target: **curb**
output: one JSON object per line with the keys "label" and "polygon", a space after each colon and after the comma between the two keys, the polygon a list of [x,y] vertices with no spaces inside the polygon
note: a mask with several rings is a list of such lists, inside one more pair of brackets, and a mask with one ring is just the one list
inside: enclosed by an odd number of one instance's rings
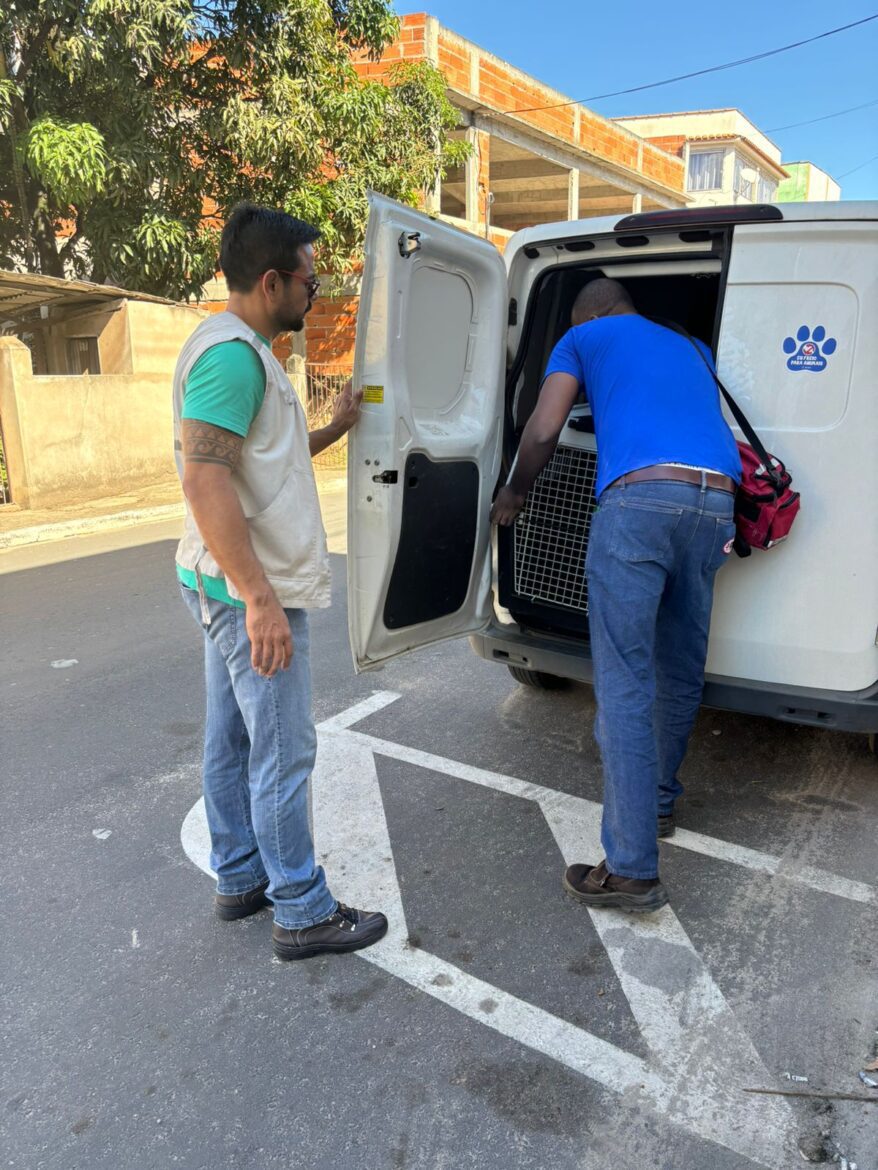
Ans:
{"label": "curb", "polygon": [[92,533],[184,517],[184,507],[181,503],[122,511],[111,514],[80,518],[23,528],[0,534],[0,551],[26,545],[53,541]]}

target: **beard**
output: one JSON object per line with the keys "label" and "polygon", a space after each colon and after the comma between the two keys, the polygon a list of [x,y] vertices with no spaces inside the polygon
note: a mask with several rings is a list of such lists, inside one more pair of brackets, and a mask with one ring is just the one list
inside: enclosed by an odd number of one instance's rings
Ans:
{"label": "beard", "polygon": [[288,333],[286,332],[299,333],[305,328],[305,317],[312,307],[310,301],[305,310],[297,316],[282,315],[277,320],[277,330],[281,333]]}

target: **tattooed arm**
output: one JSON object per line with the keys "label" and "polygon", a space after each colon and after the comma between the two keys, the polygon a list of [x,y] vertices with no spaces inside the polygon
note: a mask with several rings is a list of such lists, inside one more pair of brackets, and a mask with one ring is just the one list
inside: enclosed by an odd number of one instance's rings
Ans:
{"label": "tattooed arm", "polygon": [[183,489],[205,544],[225,575],[234,583],[246,604],[246,627],[251,643],[253,669],[268,678],[279,669],[288,669],[293,650],[288,620],[251,545],[247,523],[231,478],[240,458],[243,438],[232,432],[197,420],[183,419],[182,436],[184,463]]}

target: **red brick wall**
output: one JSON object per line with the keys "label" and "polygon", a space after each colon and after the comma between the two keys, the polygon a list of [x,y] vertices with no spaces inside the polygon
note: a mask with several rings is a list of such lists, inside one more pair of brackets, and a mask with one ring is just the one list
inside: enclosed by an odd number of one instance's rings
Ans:
{"label": "red brick wall", "polygon": [[[557,95],[539,83],[516,75],[499,63],[489,59],[481,58],[479,72],[479,97],[486,106],[502,112],[516,112],[517,117],[538,129],[569,142],[574,142],[574,116],[573,107],[568,105],[553,109],[524,112],[530,107],[548,105],[557,100]],[[619,139],[618,131],[610,131]],[[440,50],[443,41],[440,36]]]}
{"label": "red brick wall", "polygon": [[390,66],[399,62],[424,60],[426,56],[426,17],[423,13],[403,17],[399,40],[388,46],[379,61],[371,61],[365,51],[354,55],[353,62],[358,73],[361,77],[369,79],[384,78],[387,74]]}
{"label": "red brick wall", "polygon": [[[339,297],[318,297],[306,318],[305,336],[308,362],[352,366],[356,331],[356,319],[359,302],[359,296],[343,296]],[[291,353],[290,335],[284,333],[273,342],[272,349],[281,364],[285,364]],[[210,313],[218,313],[226,309],[226,301],[200,302],[199,307]]]}
{"label": "red brick wall", "polygon": [[647,140],[659,149],[678,157],[682,157],[685,144],[687,140],[685,136],[681,135],[663,136],[652,137]]}
{"label": "red brick wall", "polygon": [[342,295],[338,297],[318,297],[306,319],[306,328],[305,332],[308,362],[352,366],[356,331],[356,322],[359,297]]}
{"label": "red brick wall", "polygon": [[439,50],[439,67],[446,79],[450,88],[459,92],[470,93],[471,73],[471,53],[465,46],[448,42],[440,37]]}
{"label": "red brick wall", "polygon": [[[514,112],[517,118],[536,129],[588,151],[599,158],[638,171],[638,140],[625,131],[585,109],[580,109],[578,135],[573,105],[528,111],[529,107],[550,106],[560,101],[558,93],[534,79],[518,74],[502,62],[485,55],[478,54],[478,94],[472,90],[472,59],[474,52],[467,43],[440,26],[438,41],[438,62],[451,90],[475,98],[488,108],[503,112]],[[362,77],[376,78],[385,77],[389,66],[399,61],[424,59],[427,53],[426,18],[425,14],[413,14],[402,17],[400,39],[389,47],[378,62],[371,62],[362,54],[355,58],[355,66]],[[664,153],[661,140],[654,146],[644,143],[642,170],[643,175],[681,192],[685,189],[682,160]],[[672,156],[682,155],[681,145],[674,139],[666,148]]]}

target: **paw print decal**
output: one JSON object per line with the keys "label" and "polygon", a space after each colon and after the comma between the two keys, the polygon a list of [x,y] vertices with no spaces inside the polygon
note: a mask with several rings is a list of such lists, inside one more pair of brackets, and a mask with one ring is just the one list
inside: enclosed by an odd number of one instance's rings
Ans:
{"label": "paw print decal", "polygon": [[825,328],[820,324],[812,330],[804,325],[799,328],[795,338],[787,337],[783,343],[783,351],[790,356],[787,361],[787,368],[794,372],[805,370],[812,372],[820,372],[826,368],[827,363],[826,359],[835,352],[837,345],[836,339],[831,337],[827,338]]}

